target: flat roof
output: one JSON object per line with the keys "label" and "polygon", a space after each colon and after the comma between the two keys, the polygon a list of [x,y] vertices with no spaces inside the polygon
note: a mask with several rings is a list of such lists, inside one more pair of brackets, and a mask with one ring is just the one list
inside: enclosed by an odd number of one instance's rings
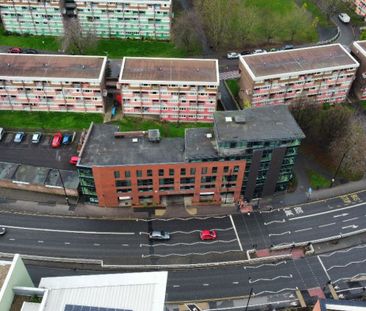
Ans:
{"label": "flat roof", "polygon": [[131,165],[165,163],[177,163],[184,162],[184,138],[162,138],[159,143],[150,142],[146,137],[138,137],[137,142],[133,142],[133,137],[115,138],[114,133],[119,131],[118,125],[94,124],[89,131],[88,139],[85,141],[78,166],[88,166],[86,167],[98,166]]}
{"label": "flat roof", "polygon": [[287,105],[277,105],[275,106],[261,107],[246,109],[239,111],[214,112],[214,123],[216,138],[218,142],[225,141],[267,141],[293,139],[301,139],[305,137],[304,134],[289,111]]}
{"label": "flat roof", "polygon": [[[165,296],[168,272],[163,271],[161,272],[151,272],[115,274],[87,275],[81,276],[59,277],[50,277],[41,279],[39,287],[46,289],[46,293],[43,298],[42,304],[43,306],[42,311],[64,311],[67,305],[79,306],[78,310],[85,310],[80,306],[107,308],[120,310],[147,311],[164,311]],[[68,310],[73,310],[69,306]]]}
{"label": "flat roof", "polygon": [[213,159],[218,158],[218,153],[215,147],[214,138],[214,132],[212,128],[192,128],[190,129],[186,129],[185,134],[185,157],[187,160],[204,159]]}
{"label": "flat roof", "polygon": [[186,82],[192,84],[212,84],[219,85],[218,59],[189,59],[167,58],[151,58],[129,57],[125,57],[122,62],[122,67],[119,82],[141,82],[143,81],[147,83],[169,83],[178,82],[182,83]]}
{"label": "flat roof", "polygon": [[366,58],[366,40],[362,40],[364,41],[357,41],[353,42],[353,46],[355,46]]}
{"label": "flat roof", "polygon": [[103,56],[84,56],[39,54],[35,55],[27,54],[20,54],[0,53],[0,79],[27,80],[35,80],[46,81],[54,79],[61,80],[66,82],[71,81],[89,82],[90,81],[101,81],[103,77],[107,58]]}
{"label": "flat roof", "polygon": [[340,69],[352,67],[357,68],[359,64],[346,50],[341,44],[334,44],[330,45],[327,45],[311,47],[289,50],[250,55],[240,57],[240,60],[249,72],[253,79],[260,79],[280,77],[282,75],[297,74],[301,74],[313,72],[317,72],[321,70],[327,70]]}

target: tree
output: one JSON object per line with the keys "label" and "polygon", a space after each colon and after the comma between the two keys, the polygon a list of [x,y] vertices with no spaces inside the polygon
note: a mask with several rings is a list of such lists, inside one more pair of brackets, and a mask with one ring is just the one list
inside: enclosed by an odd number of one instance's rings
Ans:
{"label": "tree", "polygon": [[[302,6],[299,10],[294,10],[292,14],[287,14],[289,15],[284,16],[283,23],[285,26],[288,32],[290,37],[290,41],[294,41],[295,37],[300,33],[304,31],[304,29],[307,29],[308,25],[312,25],[312,18],[311,14],[307,11],[305,6]],[[314,24],[313,27],[315,26]]]}
{"label": "tree", "polygon": [[95,48],[97,44],[97,38],[95,34],[91,31],[83,31],[77,19],[69,19],[65,25],[64,35],[61,40],[62,42],[63,50],[73,54],[84,54],[89,51]]}
{"label": "tree", "polygon": [[339,11],[343,4],[343,0],[317,0],[318,6],[323,10],[326,15],[328,19]]}
{"label": "tree", "polygon": [[360,178],[363,176],[366,169],[366,136],[364,128],[360,120],[356,118],[352,118],[349,123],[347,130],[343,135],[335,137],[333,142],[330,147],[330,152],[336,164],[339,165],[339,171],[349,177],[354,178]]}
{"label": "tree", "polygon": [[181,14],[175,19],[173,30],[173,36],[176,46],[188,52],[192,52],[198,49],[200,44],[199,39],[197,35],[198,31],[195,25],[196,17],[195,12],[191,11],[186,12]]}

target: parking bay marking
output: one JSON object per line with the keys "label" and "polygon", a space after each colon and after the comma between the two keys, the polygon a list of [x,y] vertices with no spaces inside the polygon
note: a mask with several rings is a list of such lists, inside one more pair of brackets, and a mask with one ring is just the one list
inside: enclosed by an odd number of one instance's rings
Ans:
{"label": "parking bay marking", "polygon": [[243,251],[243,248],[237,232],[235,224],[233,220],[232,215],[229,216],[232,224],[232,226],[234,230],[239,246],[240,250]]}

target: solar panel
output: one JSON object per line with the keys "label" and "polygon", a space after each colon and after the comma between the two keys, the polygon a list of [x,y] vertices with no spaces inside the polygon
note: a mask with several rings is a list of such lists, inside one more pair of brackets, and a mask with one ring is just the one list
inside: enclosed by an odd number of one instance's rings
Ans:
{"label": "solar panel", "polygon": [[111,308],[99,307],[92,306],[78,305],[66,304],[64,310],[65,311],[134,311],[130,309]]}

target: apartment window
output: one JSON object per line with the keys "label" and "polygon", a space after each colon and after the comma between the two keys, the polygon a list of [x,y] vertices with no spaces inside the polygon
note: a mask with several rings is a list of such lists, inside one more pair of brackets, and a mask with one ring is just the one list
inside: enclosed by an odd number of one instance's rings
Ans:
{"label": "apartment window", "polygon": [[207,167],[203,167],[201,170],[201,174],[207,174],[207,170],[208,172]]}
{"label": "apartment window", "polygon": [[190,175],[195,175],[196,171],[196,169],[194,168],[190,168]]}
{"label": "apartment window", "polygon": [[142,171],[141,170],[137,170],[136,173],[137,178],[138,177],[142,177]]}
{"label": "apartment window", "polygon": [[159,176],[164,176],[164,169],[159,169]]}
{"label": "apartment window", "polygon": [[118,171],[114,171],[114,176],[116,179],[120,178],[120,172]]}
{"label": "apartment window", "polygon": [[180,174],[184,176],[185,174],[186,176],[186,169],[185,168],[181,168],[180,173]]}
{"label": "apartment window", "polygon": [[153,180],[151,179],[141,179],[136,182],[138,182],[138,186],[151,186],[153,184]]}
{"label": "apartment window", "polygon": [[217,173],[217,167],[212,167],[212,173],[215,174]]}
{"label": "apartment window", "polygon": [[122,187],[131,186],[131,181],[129,180],[117,180],[115,183],[116,187]]}
{"label": "apartment window", "polygon": [[229,172],[229,168],[230,167],[226,166],[224,168],[224,173],[228,173]]}
{"label": "apartment window", "polygon": [[126,178],[130,178],[131,174],[130,171],[125,171],[125,176]]}
{"label": "apartment window", "polygon": [[174,176],[174,169],[169,169],[169,176]]}
{"label": "apartment window", "polygon": [[152,176],[152,171],[153,170],[149,169],[147,171],[147,176],[150,177]]}
{"label": "apartment window", "polygon": [[234,166],[234,172],[239,172],[239,166]]}
{"label": "apartment window", "polygon": [[160,178],[159,180],[159,184],[162,185],[169,185],[174,184],[174,178]]}

